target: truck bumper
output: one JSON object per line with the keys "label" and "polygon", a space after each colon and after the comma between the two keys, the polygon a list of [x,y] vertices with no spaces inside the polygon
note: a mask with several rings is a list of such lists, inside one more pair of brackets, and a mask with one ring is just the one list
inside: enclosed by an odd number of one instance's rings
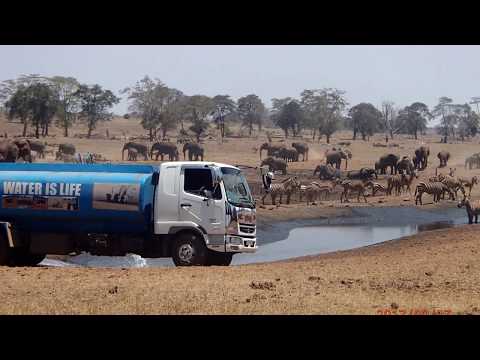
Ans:
{"label": "truck bumper", "polygon": [[224,252],[247,253],[255,253],[258,248],[256,238],[246,238],[238,236],[226,235],[225,238],[225,245],[207,245],[208,248],[215,251]]}

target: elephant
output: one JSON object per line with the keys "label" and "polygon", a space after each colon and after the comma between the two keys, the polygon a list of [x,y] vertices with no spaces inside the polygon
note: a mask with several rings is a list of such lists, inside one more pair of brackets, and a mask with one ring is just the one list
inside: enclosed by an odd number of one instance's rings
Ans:
{"label": "elephant", "polygon": [[132,148],[128,148],[127,155],[128,161],[137,161],[138,153],[138,151],[134,148],[130,147]]}
{"label": "elephant", "polygon": [[30,162],[31,164],[32,160],[31,149],[29,140],[23,139],[18,139],[13,141],[13,143],[17,146],[18,150],[18,154],[17,159],[22,159],[26,162]]}
{"label": "elephant", "polygon": [[296,149],[292,149],[282,148],[278,151],[277,156],[288,162],[294,162],[298,161],[299,155]]}
{"label": "elephant", "polygon": [[380,157],[379,161],[375,163],[375,169],[376,171],[380,171],[380,174],[386,174],[386,170],[389,166],[391,169],[391,175],[398,173],[397,172],[397,164],[400,160],[398,156],[394,154],[387,154]]}
{"label": "elephant", "polygon": [[428,163],[428,158],[430,153],[429,148],[425,146],[422,146],[415,150],[414,164],[416,169],[419,170],[423,170],[427,167]]}
{"label": "elephant", "polygon": [[329,164],[327,165],[318,165],[315,169],[313,175],[314,177],[318,171],[319,175],[319,179],[324,180],[332,180],[336,178],[340,178],[342,174],[340,170],[335,168]]}
{"label": "elephant", "polygon": [[38,156],[38,158],[45,158],[46,143],[43,143],[39,141],[28,140],[26,141],[29,141],[31,150],[36,152]]}
{"label": "elephant", "polygon": [[446,151],[440,151],[437,155],[438,159],[439,158],[440,163],[439,168],[447,166],[447,163],[450,157],[450,153]]}
{"label": "elephant", "polygon": [[338,169],[340,169],[342,159],[345,159],[345,169],[347,169],[348,163],[348,159],[352,157],[351,153],[341,150],[331,149],[333,150],[330,150],[326,151],[325,155],[326,159],[326,164],[329,164],[336,167]]}
{"label": "elephant", "polygon": [[301,154],[302,156],[302,161],[308,160],[308,154],[309,148],[307,144],[305,143],[292,143],[292,147],[296,149],[299,155]]}
{"label": "elephant", "polygon": [[161,156],[161,161],[165,160],[164,159],[164,155],[168,155],[170,161],[178,161],[179,159],[179,153],[176,145],[170,142],[158,142],[154,144],[153,144],[151,149],[150,152],[150,156],[152,160],[153,158],[153,153],[157,151],[155,160],[158,160],[158,157]]}
{"label": "elephant", "polygon": [[267,165],[268,165],[271,171],[282,171],[282,174],[285,175],[287,174],[287,162],[283,160],[275,159],[272,157],[267,157],[267,158],[263,160],[260,166],[261,167]]}
{"label": "elephant", "polygon": [[14,162],[18,159],[19,151],[18,147],[14,143],[7,140],[5,140],[0,142],[0,161],[3,162]]}
{"label": "elephant", "polygon": [[76,149],[74,145],[72,144],[64,143],[66,144],[60,144],[59,147],[58,152],[65,154],[73,155],[76,153]]}
{"label": "elephant", "polygon": [[345,177],[349,179],[370,180],[374,177],[378,179],[377,171],[371,168],[362,168],[359,170],[355,170],[347,171]]}
{"label": "elephant", "polygon": [[138,154],[142,155],[144,158],[144,160],[148,160],[148,148],[146,145],[138,143],[132,142],[128,142],[123,146],[122,151],[122,160],[124,160],[124,152],[130,148],[133,148],[137,150]]}
{"label": "elephant", "polygon": [[277,155],[281,153],[282,149],[286,149],[287,148],[283,145],[275,146],[277,145],[272,145],[268,143],[263,143],[260,147],[259,151],[260,153],[260,158],[261,160],[263,150],[267,150],[267,156],[273,156]]}
{"label": "elephant", "polygon": [[465,169],[467,169],[467,165],[469,170],[470,170],[473,168],[479,168],[480,166],[480,153],[476,153],[465,159]]}
{"label": "elephant", "polygon": [[397,164],[397,171],[403,173],[405,173],[409,175],[413,173],[415,170],[415,166],[409,158],[408,156],[404,156]]}
{"label": "elephant", "polygon": [[192,161],[195,156],[195,161],[198,161],[199,156],[203,162],[204,158],[204,148],[200,145],[197,143],[187,143],[183,145],[183,150],[184,160],[186,157],[186,153],[188,150],[188,155],[189,161]]}

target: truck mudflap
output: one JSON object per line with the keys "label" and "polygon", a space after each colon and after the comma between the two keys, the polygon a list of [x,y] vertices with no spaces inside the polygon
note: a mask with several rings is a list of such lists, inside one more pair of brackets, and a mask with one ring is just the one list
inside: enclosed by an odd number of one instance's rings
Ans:
{"label": "truck mudflap", "polygon": [[230,235],[225,235],[224,240],[224,244],[207,244],[207,248],[214,251],[223,252],[248,253],[255,253],[258,249],[256,238],[246,238],[238,236]]}

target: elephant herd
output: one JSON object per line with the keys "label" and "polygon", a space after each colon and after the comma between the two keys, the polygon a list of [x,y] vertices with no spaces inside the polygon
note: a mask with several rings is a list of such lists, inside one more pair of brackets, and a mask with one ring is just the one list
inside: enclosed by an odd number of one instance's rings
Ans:
{"label": "elephant herd", "polygon": [[[157,160],[158,162],[159,156],[162,162],[167,155],[170,161],[179,161],[179,152],[176,144],[169,142],[157,142],[152,145],[150,149],[144,144],[133,142],[127,142],[122,149],[122,160],[125,160],[125,151],[127,151],[128,161],[137,161],[138,156],[142,156],[144,160],[153,159]],[[188,156],[188,161],[193,161],[204,160],[204,156],[205,150],[199,143],[185,143],[182,148],[184,159]]]}
{"label": "elephant herd", "polygon": [[46,144],[40,142],[27,139],[16,139],[14,140],[4,140],[0,142],[0,162],[16,162],[20,161],[27,162],[33,162],[34,155],[40,158],[45,158]]}

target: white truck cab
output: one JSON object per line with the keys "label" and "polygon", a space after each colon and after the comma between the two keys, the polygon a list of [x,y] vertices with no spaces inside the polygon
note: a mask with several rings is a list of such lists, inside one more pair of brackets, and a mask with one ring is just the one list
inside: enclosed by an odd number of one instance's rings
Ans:
{"label": "white truck cab", "polygon": [[[229,264],[234,253],[253,252],[257,251],[256,236],[256,217],[255,202],[252,196],[246,180],[241,170],[233,166],[220,163],[201,161],[180,161],[176,162],[165,162],[160,165],[159,179],[155,194],[154,219],[154,235],[171,235],[190,229],[201,236],[209,252],[214,254],[218,253],[219,259],[226,257]],[[173,258],[176,263],[184,261],[188,262],[196,250],[191,243],[184,246],[175,246],[176,251],[180,254],[173,254]]]}

